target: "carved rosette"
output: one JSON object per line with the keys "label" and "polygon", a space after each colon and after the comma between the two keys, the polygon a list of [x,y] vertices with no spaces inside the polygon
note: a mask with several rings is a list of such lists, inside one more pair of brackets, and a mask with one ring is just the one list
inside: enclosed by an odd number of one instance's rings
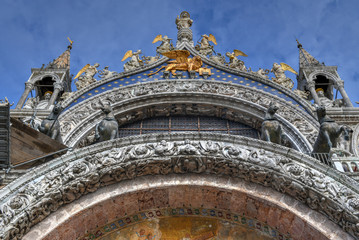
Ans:
{"label": "carved rosette", "polygon": [[[9,185],[10,189],[14,186],[22,186],[9,193],[6,192],[7,188],[0,192],[1,209],[0,216],[0,239],[19,239],[35,224],[40,221],[63,205],[71,202],[106,185],[143,176],[152,175],[182,174],[191,173],[217,175],[238,178],[272,188],[288,195],[307,205],[311,208],[327,216],[331,221],[335,222],[354,237],[359,237],[359,230],[357,226],[359,222],[359,188],[358,183],[342,174],[321,164],[308,156],[268,143],[242,137],[234,137],[222,138],[219,142],[212,134],[203,134],[200,139],[197,135],[185,134],[173,134],[166,137],[159,135],[151,139],[137,137],[105,142],[67,154],[60,159],[53,160],[52,164],[47,166],[41,166]],[[341,178],[340,182],[335,179]]]}

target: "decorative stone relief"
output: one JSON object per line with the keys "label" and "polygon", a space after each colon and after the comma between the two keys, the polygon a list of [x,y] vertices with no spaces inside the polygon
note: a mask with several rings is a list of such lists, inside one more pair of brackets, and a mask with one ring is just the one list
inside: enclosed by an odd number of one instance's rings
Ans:
{"label": "decorative stone relief", "polygon": [[[353,187],[357,188],[357,183],[342,175],[341,183],[332,178],[330,174],[324,174],[327,170],[305,164],[314,160],[294,152],[288,155],[287,150],[278,148],[274,151],[274,146],[254,140],[250,140],[249,148],[246,143],[237,140],[235,144],[211,140],[205,135],[203,140],[182,140],[168,141],[163,139],[158,142],[140,143],[132,142],[122,146],[113,147],[113,142],[109,141],[102,145],[98,144],[86,150],[66,154],[64,160],[65,164],[60,164],[47,170],[36,170],[37,176],[27,183],[23,183],[19,189],[7,196],[1,195],[0,222],[0,239],[19,239],[35,224],[40,221],[63,205],[71,202],[86,194],[112,183],[147,175],[163,175],[173,173],[181,174],[192,173],[223,175],[242,179],[269,187],[289,195],[313,209],[322,213],[349,233],[355,237],[359,237],[359,194]],[[262,149],[255,148],[256,144],[261,144]],[[181,139],[187,135],[181,135]]]}
{"label": "decorative stone relief", "polygon": [[[234,85],[223,83],[215,83],[211,82],[190,80],[181,81],[177,81],[155,82],[121,88],[114,89],[96,97],[78,104],[60,116],[61,130],[62,133],[67,133],[67,136],[64,136],[65,142],[68,143],[69,138],[74,130],[84,124],[84,121],[88,122],[87,118],[96,112],[100,105],[99,101],[109,101],[117,113],[116,106],[121,102],[141,96],[146,96],[167,93],[179,93],[183,92],[196,93],[210,93],[215,95],[230,96],[234,98],[248,101],[259,105],[267,109],[273,98],[281,106],[277,113],[278,114],[296,127],[307,139],[313,145],[318,129],[319,125],[315,119],[307,114],[298,110],[295,106],[279,98],[262,91],[247,87],[238,85]],[[227,114],[229,118],[237,113],[232,111]],[[124,116],[124,121],[128,121],[131,116]],[[202,109],[205,111],[212,111],[207,109]],[[118,119],[120,124],[122,124],[120,119]],[[244,118],[247,116],[241,116]]]}

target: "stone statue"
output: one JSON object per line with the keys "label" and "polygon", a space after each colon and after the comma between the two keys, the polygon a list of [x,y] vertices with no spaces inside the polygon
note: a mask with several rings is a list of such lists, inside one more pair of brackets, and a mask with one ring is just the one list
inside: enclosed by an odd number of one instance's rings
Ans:
{"label": "stone statue", "polygon": [[95,130],[95,140],[96,142],[100,142],[110,140],[117,138],[118,138],[119,134],[118,129],[118,123],[115,117],[114,116],[112,108],[109,103],[105,103],[101,109],[106,115],[106,116],[101,122],[96,125]]}
{"label": "stone statue", "polygon": [[324,106],[317,107],[317,112],[318,120],[320,124],[320,128],[318,136],[314,144],[312,153],[329,153],[332,148],[337,148],[341,133],[344,133],[344,138],[347,142],[349,140],[349,136],[351,129],[348,127],[341,125],[339,125],[333,120],[328,116],[326,114],[326,110]]}
{"label": "stone statue", "polygon": [[118,73],[114,71],[110,71],[108,70],[108,66],[105,66],[103,70],[99,70],[98,73],[100,78],[103,79],[112,77],[118,74]]}
{"label": "stone statue", "polygon": [[235,53],[232,53],[228,52],[227,51],[226,56],[229,57],[229,62],[228,66],[231,68],[237,69],[242,71],[246,71],[246,68],[243,61],[238,59],[235,55]]}
{"label": "stone statue", "polygon": [[132,52],[132,50],[130,50],[126,52],[122,60],[120,61],[123,61],[130,57],[131,59],[127,62],[124,65],[124,71],[128,71],[136,69],[144,65],[143,61],[141,60],[139,56],[142,52],[141,50],[135,51],[137,52]]}
{"label": "stone statue", "polygon": [[317,90],[316,88],[317,95],[319,99],[320,103],[320,105],[325,107],[327,108],[332,107],[334,106],[334,102],[335,101],[331,100],[324,95],[324,90],[320,88],[318,88]]}
{"label": "stone statue", "polygon": [[58,105],[55,105],[52,111],[48,117],[42,121],[40,126],[38,128],[39,131],[49,136],[53,139],[61,143],[62,143],[62,140],[60,132],[60,125],[58,120],[57,119],[62,110],[61,104],[56,104]]}
{"label": "stone statue", "polygon": [[194,21],[190,19],[190,14],[188,12],[184,11],[179,15],[181,16],[177,16],[175,23],[176,23],[178,31],[179,30],[185,28],[190,28],[193,22]]}
{"label": "stone statue", "polygon": [[49,91],[45,93],[44,98],[43,100],[38,101],[38,104],[36,105],[36,109],[45,109],[47,108],[50,101],[50,99],[52,94],[53,93]]}
{"label": "stone statue", "polygon": [[205,56],[210,55],[212,55],[213,51],[213,46],[208,43],[211,41],[216,45],[217,45],[217,43],[215,37],[211,34],[207,35],[205,34],[201,36],[202,38],[200,42],[197,42],[200,44],[195,46],[196,50],[199,51],[200,54]]}
{"label": "stone statue", "polygon": [[152,43],[157,43],[155,42],[161,41],[162,43],[156,48],[156,52],[159,54],[173,50],[174,50],[173,44],[171,42],[172,39],[168,38],[168,36],[161,37],[163,36],[161,35],[157,35],[155,39],[154,39]]}
{"label": "stone statue", "polygon": [[273,81],[287,88],[292,89],[294,85],[294,83],[290,78],[286,77],[286,76],[283,69],[281,65],[277,63],[274,63],[272,68],[271,72],[273,72],[275,76],[275,78],[272,78]]}
{"label": "stone statue", "polygon": [[[77,90],[79,90],[86,87],[91,84],[97,81],[94,77],[97,72],[97,67],[101,66],[99,65],[101,64],[96,63],[92,66],[89,64],[88,64],[80,70],[74,79],[78,78],[78,81],[75,82],[75,84],[77,88]],[[80,74],[85,73],[82,75]]]}
{"label": "stone statue", "polygon": [[271,103],[267,110],[264,120],[262,123],[261,134],[261,139],[265,141],[272,142],[277,144],[281,144],[282,143],[281,139],[282,135],[282,128],[279,122],[274,116],[274,115],[279,108],[275,104]]}
{"label": "stone statue", "polygon": [[23,109],[34,109],[36,106],[37,102],[36,98],[32,97],[31,97],[29,98],[28,98],[23,107]]}

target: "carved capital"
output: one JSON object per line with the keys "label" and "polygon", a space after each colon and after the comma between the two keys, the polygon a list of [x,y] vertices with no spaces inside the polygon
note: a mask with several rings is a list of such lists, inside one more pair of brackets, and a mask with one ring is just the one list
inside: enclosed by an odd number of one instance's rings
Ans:
{"label": "carved capital", "polygon": [[32,90],[34,86],[35,85],[31,82],[25,82],[25,88],[28,89]]}
{"label": "carved capital", "polygon": [[54,85],[54,89],[56,89],[54,90],[59,89],[59,91],[63,91],[63,83],[59,82],[55,82]]}
{"label": "carved capital", "polygon": [[307,81],[307,85],[308,89],[313,88],[315,88],[315,82],[313,81]]}
{"label": "carved capital", "polygon": [[338,80],[337,79],[336,84],[339,88],[344,88],[344,81],[342,80]]}

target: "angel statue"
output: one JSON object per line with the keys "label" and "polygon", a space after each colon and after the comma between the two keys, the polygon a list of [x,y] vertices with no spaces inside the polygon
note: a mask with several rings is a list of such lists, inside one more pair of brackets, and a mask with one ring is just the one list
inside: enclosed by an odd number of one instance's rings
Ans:
{"label": "angel statue", "polygon": [[234,49],[232,53],[228,52],[226,54],[227,57],[229,57],[229,65],[227,65],[231,68],[234,68],[242,71],[246,71],[246,68],[243,61],[238,59],[238,58],[236,57],[241,56],[247,57],[249,55],[247,55],[243,52],[239,50],[235,49]]}
{"label": "angel statue", "polygon": [[189,58],[190,54],[190,52],[186,50],[175,50],[167,52],[161,54],[171,59],[175,59],[176,60],[169,61],[167,66],[163,66],[155,72],[147,75],[149,76],[153,75],[157,73],[162,69],[165,68],[165,71],[171,71],[172,75],[176,75],[176,70],[187,71],[196,71],[198,72],[202,65],[202,60],[200,56],[194,56],[193,58]]}
{"label": "angel statue", "polygon": [[117,72],[113,71],[109,71],[108,68],[110,67],[106,66],[105,66],[103,70],[100,70],[98,71],[99,75],[100,78],[103,79],[112,77],[118,74]]}
{"label": "angel statue", "polygon": [[287,64],[283,63],[277,64],[279,63],[274,63],[271,72],[273,72],[275,76],[275,78],[272,78],[273,81],[287,88],[292,89],[294,85],[294,84],[293,80],[287,77],[286,76],[284,72],[287,71],[293,72],[293,73],[297,74],[297,72]]}
{"label": "angel statue", "polygon": [[199,45],[196,45],[196,50],[198,50],[200,54],[205,56],[210,55],[212,54],[213,50],[213,46],[208,43],[211,41],[216,45],[217,45],[216,38],[211,34],[207,35],[205,34],[200,37],[202,37],[201,41],[198,41]]}
{"label": "angel statue", "polygon": [[97,81],[94,77],[97,72],[97,67],[101,66],[99,65],[101,64],[96,63],[92,66],[89,64],[85,65],[77,74],[74,79],[79,79],[75,83],[77,90],[79,90],[86,87],[91,84]]}
{"label": "angel statue", "polygon": [[153,40],[153,44],[159,41],[163,42],[161,44],[161,45],[156,48],[156,52],[159,54],[170,51],[174,49],[173,44],[171,42],[172,39],[168,38],[168,36],[161,37],[163,36],[161,35],[157,35],[155,39]]}
{"label": "angel statue", "polygon": [[128,50],[125,54],[121,61],[123,61],[130,57],[131,59],[127,62],[124,65],[124,71],[128,71],[133,70],[144,65],[143,61],[141,60],[139,56],[142,52],[141,50],[135,51],[137,52],[132,52],[132,50]]}

